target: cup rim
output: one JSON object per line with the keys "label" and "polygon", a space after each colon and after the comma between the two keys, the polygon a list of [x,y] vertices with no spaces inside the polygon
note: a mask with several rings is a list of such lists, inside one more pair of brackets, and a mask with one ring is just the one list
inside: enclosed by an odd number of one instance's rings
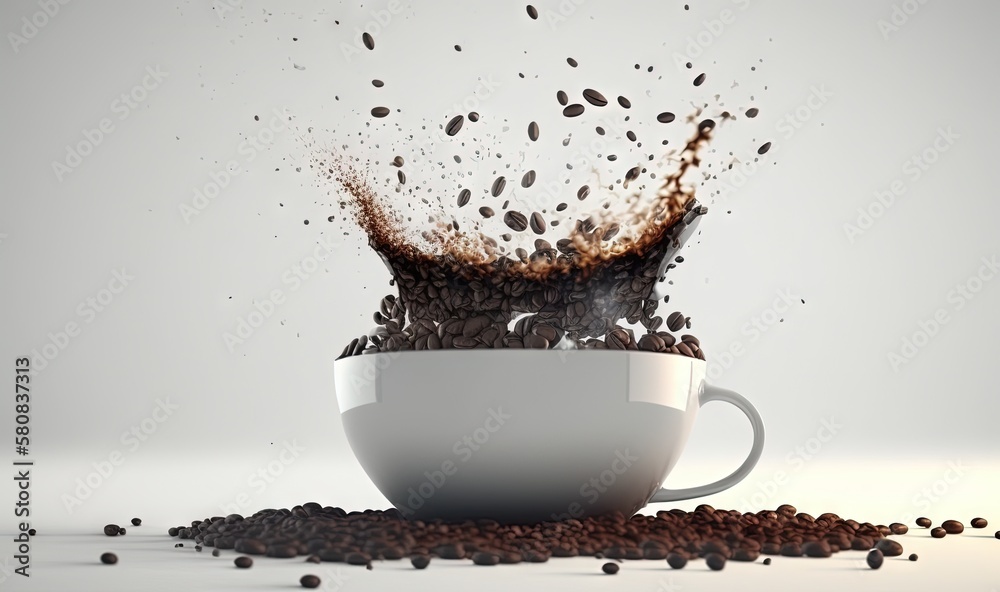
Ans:
{"label": "cup rim", "polygon": [[522,348],[473,348],[469,349],[453,348],[433,350],[402,350],[369,354],[354,355],[336,359],[334,364],[357,358],[371,358],[389,356],[394,358],[403,355],[411,356],[421,354],[437,355],[443,353],[466,355],[490,355],[500,352],[510,352],[531,353],[536,356],[541,355],[555,356],[570,355],[575,355],[586,352],[590,355],[599,353],[603,355],[650,356],[670,356],[695,363],[707,365],[707,360],[686,356],[682,354],[678,354],[640,350],[575,349],[569,350]]}

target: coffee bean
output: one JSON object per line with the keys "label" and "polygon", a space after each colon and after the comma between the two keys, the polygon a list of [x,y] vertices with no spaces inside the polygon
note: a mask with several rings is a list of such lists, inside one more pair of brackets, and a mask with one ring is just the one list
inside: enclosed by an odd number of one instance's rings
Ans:
{"label": "coffee bean", "polygon": [[746,115],[748,118],[754,118],[758,115],[759,111],[758,108],[753,107],[748,109],[747,108]]}
{"label": "coffee bean", "polygon": [[675,119],[675,115],[670,112],[661,112],[657,117],[657,121],[661,123],[672,123]]}
{"label": "coffee bean", "polygon": [[491,208],[484,206],[479,209],[480,214],[485,218],[489,218],[493,216],[494,212]]}
{"label": "coffee bean", "polygon": [[631,107],[631,103],[630,102],[627,98],[623,96],[619,96],[617,100],[620,106],[627,109]]}
{"label": "coffee bean", "polygon": [[931,533],[930,533],[933,538],[944,538],[947,533],[944,528],[938,527],[934,527],[936,528],[931,529]]}
{"label": "coffee bean", "polygon": [[480,117],[478,113],[473,111],[469,113],[467,117],[468,117],[469,121],[473,122],[474,123],[479,121]]}
{"label": "coffee bean", "polygon": [[871,569],[879,569],[882,565],[884,561],[883,553],[877,549],[873,549],[867,554],[866,558],[866,562]]}
{"label": "coffee bean", "polygon": [[430,558],[425,555],[415,555],[411,557],[411,563],[414,568],[419,569],[424,569],[428,566],[430,562]]}
{"label": "coffee bean", "polygon": [[911,561],[917,561],[918,559],[918,555],[914,553],[908,556],[908,560]]}
{"label": "coffee bean", "polygon": [[400,184],[405,184],[406,181],[406,177],[403,171],[399,170],[397,173],[398,180]]}
{"label": "coffee bean", "polygon": [[606,98],[599,92],[593,89],[588,88],[583,91],[583,96],[588,103],[599,107],[606,106],[608,102]]}
{"label": "coffee bean", "polygon": [[184,546],[183,543],[178,543],[174,545],[174,548],[182,548]]}
{"label": "coffee bean", "polygon": [[362,36],[363,43],[367,49],[372,50],[374,49],[374,40],[370,33],[365,32]]}
{"label": "coffee bean", "polygon": [[457,203],[460,208],[468,204],[470,200],[471,196],[471,191],[468,189],[464,189],[459,192]]}
{"label": "coffee bean", "polygon": [[500,556],[492,553],[482,552],[475,552],[472,557],[473,564],[484,566],[488,566],[497,565],[500,561]]}
{"label": "coffee bean", "polygon": [[984,518],[978,517],[972,519],[970,523],[972,528],[979,529],[986,528],[988,525],[988,521]]}
{"label": "coffee bean", "polygon": [[612,575],[617,574],[620,568],[617,563],[608,562],[602,565],[602,570],[605,574]]}
{"label": "coffee bean", "polygon": [[242,556],[235,558],[234,563],[236,567],[245,569],[250,568],[253,564],[253,560],[249,557],[245,556]]}
{"label": "coffee bean", "polygon": [[780,555],[784,556],[795,557],[799,557],[803,555],[803,551],[800,544],[793,542],[789,542],[782,545],[780,549]]}
{"label": "coffee bean", "polygon": [[699,131],[704,132],[712,130],[716,125],[714,120],[710,119],[704,119],[699,124]]}
{"label": "coffee bean", "polygon": [[693,82],[694,86],[700,86],[705,81],[706,77],[707,76],[703,73],[701,74],[700,74],[695,78]]}
{"label": "coffee bean", "polygon": [[308,574],[300,577],[300,585],[304,588],[308,588],[313,589],[319,587],[321,583],[321,579],[314,575]]}
{"label": "coffee bean", "polygon": [[383,118],[387,116],[390,112],[388,108],[381,106],[371,109],[371,116],[378,118]]}
{"label": "coffee bean", "polygon": [[578,66],[578,62],[574,59],[570,57],[571,58],[567,58],[567,62],[570,66],[574,68]]}
{"label": "coffee bean", "polygon": [[902,535],[908,533],[908,528],[905,524],[899,523],[893,523],[889,525],[890,533],[897,535]]}
{"label": "coffee bean", "polygon": [[885,557],[892,557],[902,555],[903,551],[902,545],[896,541],[884,538],[877,542],[875,548],[882,552]]}
{"label": "coffee bean", "polygon": [[557,213],[565,210],[568,208],[568,204],[564,203],[566,202],[562,202],[558,204],[557,203],[556,209]]}
{"label": "coffee bean", "polygon": [[222,554],[221,553],[219,549],[214,549],[212,552],[212,556],[214,557],[218,557]]}
{"label": "coffee bean", "polygon": [[714,571],[720,571],[725,567],[726,559],[723,555],[716,553],[711,553],[705,556],[706,563],[709,568]]}
{"label": "coffee bean", "polygon": [[768,152],[771,146],[771,142],[766,142],[758,148],[757,152],[760,156]]}
{"label": "coffee bean", "polygon": [[496,197],[500,195],[504,189],[506,185],[506,181],[504,176],[498,176],[494,181],[491,188],[491,196]]}
{"label": "coffee bean", "polygon": [[353,565],[366,565],[370,564],[371,560],[371,556],[367,553],[363,552],[351,552],[346,555],[345,559],[348,564]]}
{"label": "coffee bean", "polygon": [[1000,531],[997,531],[995,534],[995,538],[998,539],[1000,539]]}
{"label": "coffee bean", "polygon": [[463,115],[456,115],[449,121],[445,128],[446,134],[449,136],[455,136],[459,132],[463,125],[465,119]]}
{"label": "coffee bean", "polygon": [[964,530],[964,525],[960,522],[956,520],[945,520],[941,525],[947,534],[961,534]]}
{"label": "coffee bean", "polygon": [[119,536],[121,528],[117,525],[113,524],[109,524],[104,527],[104,534],[107,536]]}
{"label": "coffee bean", "polygon": [[599,126],[598,125],[595,129],[595,130],[597,134],[602,136],[606,133],[603,127]]}
{"label": "coffee bean", "polygon": [[584,185],[578,190],[577,195],[578,199],[582,201],[588,197],[590,193],[590,189],[588,185]]}
{"label": "coffee bean", "polygon": [[545,231],[545,220],[539,212],[533,212],[530,219],[530,225],[532,230],[537,234],[543,234]]}
{"label": "coffee bean", "polygon": [[916,521],[917,526],[928,528],[932,525],[932,521],[928,518],[924,517],[918,517]]}
{"label": "coffee bean", "polygon": [[576,117],[580,115],[584,112],[584,107],[580,104],[572,104],[567,106],[563,110],[563,115],[567,117]]}
{"label": "coffee bean", "polygon": [[109,552],[105,552],[100,556],[100,560],[103,564],[112,565],[117,563],[118,559],[117,555],[113,553]]}
{"label": "coffee bean", "polygon": [[526,9],[529,17],[534,20],[537,20],[538,16],[538,12],[537,12],[536,8],[531,5],[527,5]]}
{"label": "coffee bean", "polygon": [[684,327],[685,323],[685,317],[681,312],[677,311],[668,316],[666,321],[668,329],[673,332],[678,331]]}
{"label": "coffee bean", "polygon": [[528,219],[524,215],[517,211],[511,210],[504,214],[504,221],[507,226],[516,232],[520,232],[524,230],[528,227]]}
{"label": "coffee bean", "polygon": [[539,136],[539,127],[536,122],[532,121],[528,127],[528,136],[531,141],[536,141]]}
{"label": "coffee bean", "polygon": [[771,558],[765,558],[762,563],[764,564],[762,565],[770,565],[771,563]]}
{"label": "coffee bean", "polygon": [[37,532],[36,529],[32,528],[28,530],[28,535],[33,537],[36,536]]}
{"label": "coffee bean", "polygon": [[258,539],[250,538],[242,538],[235,541],[234,550],[239,553],[251,555],[263,555],[267,552],[268,548],[267,544]]}
{"label": "coffee bean", "polygon": [[557,92],[557,100],[561,106],[566,106],[568,102],[568,94],[561,90]]}
{"label": "coffee bean", "polygon": [[404,159],[400,156],[395,156],[391,164],[394,166],[398,167],[402,167],[404,163]]}
{"label": "coffee bean", "polygon": [[827,541],[811,541],[803,544],[802,546],[802,550],[805,555],[809,557],[813,557],[822,558],[829,557],[833,554],[830,545]]}
{"label": "coffee bean", "polygon": [[536,178],[536,174],[534,170],[530,170],[523,175],[521,182],[521,186],[525,188],[529,187],[534,183]]}

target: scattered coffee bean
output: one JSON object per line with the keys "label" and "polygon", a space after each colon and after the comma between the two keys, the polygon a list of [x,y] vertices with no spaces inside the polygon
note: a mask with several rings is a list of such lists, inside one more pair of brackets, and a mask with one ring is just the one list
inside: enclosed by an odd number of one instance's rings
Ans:
{"label": "scattered coffee bean", "polygon": [[669,112],[661,112],[657,117],[657,121],[661,123],[670,123],[674,121],[676,117],[673,113]]}
{"label": "scattered coffee bean", "polygon": [[321,583],[321,579],[317,576],[309,574],[300,577],[300,585],[304,588],[314,589],[319,587]]}
{"label": "scattered coffee bean", "polygon": [[686,556],[678,553],[669,553],[666,559],[669,566],[674,569],[681,569],[685,567],[688,560]]}
{"label": "scattered coffee bean", "polygon": [[725,567],[726,559],[724,556],[718,553],[709,553],[705,558],[707,566],[714,571],[720,571]]}
{"label": "scattered coffee bean", "polygon": [[521,186],[525,188],[531,187],[535,181],[536,177],[536,174],[534,170],[530,170],[523,175],[521,182]]}
{"label": "scattered coffee bean", "polygon": [[245,569],[250,568],[253,564],[253,560],[249,557],[245,556],[242,556],[235,558],[234,563],[236,567]]}
{"label": "scattered coffee bean", "polygon": [[583,96],[588,103],[599,107],[606,106],[608,102],[606,98],[599,92],[593,89],[588,88],[583,91]]}
{"label": "scattered coffee bean", "polygon": [[507,226],[516,232],[520,232],[524,230],[528,227],[528,219],[524,215],[517,211],[511,210],[504,215],[504,221]]}
{"label": "scattered coffee bean", "polygon": [[911,561],[917,561],[918,559],[918,555],[914,553],[908,556],[908,560]]}
{"label": "scattered coffee bean", "polygon": [[100,560],[103,564],[112,565],[117,563],[118,559],[117,555],[113,553],[109,552],[105,552],[100,556]]}
{"label": "scattered coffee bean", "polygon": [[377,88],[381,88],[384,86],[384,82],[378,79],[373,79],[372,81],[372,85]]}
{"label": "scattered coffee bean", "polygon": [[903,555],[903,548],[901,544],[891,539],[883,538],[876,543],[876,549],[882,552],[885,557],[892,557]]}
{"label": "scattered coffee bean", "polygon": [[916,525],[922,527],[927,528],[931,527],[932,521],[928,518],[924,517],[920,517],[916,519]]}
{"label": "scattered coffee bean", "polygon": [[985,518],[977,517],[971,520],[970,524],[972,528],[979,529],[985,528],[988,526],[988,522]]}
{"label": "scattered coffee bean", "polygon": [[214,557],[218,557],[221,555],[221,551],[218,549],[214,549],[212,552],[212,556]]}
{"label": "scattered coffee bean", "polygon": [[557,100],[561,106],[566,106],[568,103],[568,96],[566,92],[561,90],[557,92]]}
{"label": "scattered coffee bean", "polygon": [[574,68],[578,66],[578,62],[574,59],[570,57],[571,58],[567,58],[567,62],[570,66]]}
{"label": "scattered coffee bean", "polygon": [[666,321],[668,329],[673,332],[679,331],[680,329],[684,328],[686,320],[682,312],[677,311],[669,315]]}
{"label": "scattered coffee bean", "polygon": [[1000,539],[1000,531],[997,531],[995,534],[995,538],[998,539]]}
{"label": "scattered coffee bean", "polygon": [[363,43],[367,49],[372,50],[374,49],[374,40],[370,33],[365,32],[362,36]]}
{"label": "scattered coffee bean", "polygon": [[419,569],[424,569],[428,566],[430,562],[430,558],[425,555],[415,555],[411,557],[411,563],[414,568]]}
{"label": "scattered coffee bean", "polygon": [[868,552],[866,557],[866,561],[868,565],[871,569],[879,569],[882,565],[884,561],[883,553],[879,549],[874,549]]}
{"label": "scattered coffee bean", "polygon": [[499,196],[503,191],[506,185],[506,181],[504,176],[498,176],[494,181],[491,188],[491,195],[495,197]]}
{"label": "scattered coffee bean", "polygon": [[802,545],[802,550],[805,555],[809,557],[820,558],[830,557],[832,554],[832,550],[829,543],[824,540],[822,541],[813,541],[807,542]]}
{"label": "scattered coffee bean", "polygon": [[771,146],[771,142],[766,142],[758,148],[757,152],[760,156],[766,154],[769,150]]}
{"label": "scattered coffee bean", "polygon": [[404,159],[400,156],[395,156],[391,164],[394,166],[398,167],[402,167],[404,163]]}
{"label": "scattered coffee bean", "polygon": [[931,529],[931,533],[930,533],[933,538],[944,538],[947,533],[944,528],[938,527],[934,527],[936,528]]}
{"label": "scattered coffee bean", "polygon": [[891,533],[897,535],[902,535],[908,533],[908,528],[905,524],[899,523],[891,523],[889,526]]}
{"label": "scattered coffee bean", "polygon": [[545,231],[545,221],[542,215],[538,212],[533,212],[530,219],[530,225],[533,231],[537,234],[543,234]]}
{"label": "scattered coffee bean", "polygon": [[474,123],[479,121],[480,117],[479,113],[474,111],[469,113],[467,117],[468,117],[469,121],[470,121]]}
{"label": "scattered coffee bean", "polygon": [[961,534],[964,530],[964,525],[960,522],[956,520],[945,520],[941,525],[947,534]]}
{"label": "scattered coffee bean", "polygon": [[131,524],[134,526],[140,526],[141,524],[141,519],[137,518],[132,518],[131,520]]}
{"label": "scattered coffee bean", "polygon": [[631,103],[627,98],[623,96],[619,96],[617,100],[620,106],[627,109],[631,107]]}
{"label": "scattered coffee bean", "polygon": [[567,106],[563,110],[563,115],[567,117],[576,117],[580,115],[584,112],[584,106],[580,104],[572,104]]}
{"label": "scattered coffee bean", "polygon": [[695,78],[693,82],[694,86],[699,86],[704,83],[707,74],[703,73],[701,74],[700,74]]}
{"label": "scattered coffee bean", "polygon": [[578,190],[577,195],[578,199],[582,201],[588,197],[590,193],[590,189],[588,185],[584,185]]}
{"label": "scattered coffee bean", "polygon": [[456,115],[449,121],[445,128],[446,134],[449,136],[455,136],[459,132],[462,127],[464,123],[465,117],[462,115]]}
{"label": "scattered coffee bean", "polygon": [[470,200],[471,196],[471,191],[468,189],[464,189],[459,192],[457,203],[458,203],[458,207],[462,207],[468,204]]}
{"label": "scattered coffee bean", "polygon": [[763,565],[770,565],[771,563],[771,558],[768,557],[763,560]]}
{"label": "scattered coffee bean", "polygon": [[406,181],[406,177],[403,171],[399,170],[397,173],[398,180],[400,184],[405,184]]}
{"label": "scattered coffee bean", "polygon": [[749,118],[754,118],[758,115],[759,111],[758,108],[753,107],[746,110],[746,116]]}
{"label": "scattered coffee bean", "polygon": [[528,136],[531,141],[536,141],[539,136],[539,127],[536,122],[532,121],[528,127]]}
{"label": "scattered coffee bean", "polygon": [[531,5],[527,5],[526,9],[529,17],[534,20],[537,20],[538,16],[538,13],[536,8]]}
{"label": "scattered coffee bean", "polygon": [[609,562],[602,565],[602,570],[605,574],[612,575],[619,573],[619,565],[616,563]]}
{"label": "scattered coffee bean", "polygon": [[486,552],[477,552],[472,555],[472,562],[477,565],[488,566],[497,565],[500,561],[499,555]]}
{"label": "scattered coffee bean", "polygon": [[107,536],[119,536],[121,528],[117,525],[113,524],[109,524],[104,527],[104,534]]}
{"label": "scattered coffee bean", "polygon": [[36,536],[37,532],[36,529],[32,528],[28,530],[28,532],[29,536],[33,537]]}
{"label": "scattered coffee bean", "polygon": [[388,108],[381,106],[371,109],[371,116],[378,118],[383,118],[387,116],[390,112]]}
{"label": "scattered coffee bean", "polygon": [[494,211],[488,207],[484,206],[479,209],[480,214],[485,218],[490,218],[494,215]]}

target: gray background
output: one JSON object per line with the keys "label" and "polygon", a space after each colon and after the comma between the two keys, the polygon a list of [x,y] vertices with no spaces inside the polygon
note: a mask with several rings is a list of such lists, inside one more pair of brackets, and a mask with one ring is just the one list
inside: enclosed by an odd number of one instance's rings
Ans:
{"label": "gray background", "polygon": [[[724,93],[738,108],[756,104],[762,114],[726,129],[714,146],[746,162],[765,139],[775,144],[756,171],[710,204],[700,243],[685,250],[688,261],[675,271],[671,303],[692,316],[719,385],[741,391],[757,405],[768,427],[768,443],[759,470],[736,489],[707,500],[717,506],[746,506],[782,470],[787,482],[758,499],[771,507],[789,499],[817,512],[825,501],[850,506],[858,488],[876,482],[884,497],[866,506],[889,516],[925,510],[921,491],[947,477],[947,495],[935,494],[936,508],[984,498],[997,473],[982,470],[997,459],[1000,404],[992,372],[998,352],[998,281],[990,281],[958,311],[948,292],[976,275],[983,260],[1000,254],[994,160],[997,39],[993,30],[1000,8],[990,2],[926,3],[885,36],[878,25],[892,16],[894,2],[698,1],[685,13],[680,2],[607,3],[590,0],[552,27],[544,19],[526,18],[521,2],[408,2],[377,35],[377,50],[344,57],[342,47],[388,3],[244,2],[225,14],[206,3],[100,2],[67,4],[24,45],[0,49],[5,88],[0,126],[5,187],[0,208],[0,356],[10,383],[15,358],[43,347],[72,320],[82,330],[32,381],[32,455],[36,460],[36,522],[46,528],[86,528],[126,512],[158,517],[166,525],[213,513],[246,492],[246,510],[315,500],[351,508],[386,506],[355,461],[342,432],[333,390],[333,360],[352,337],[368,331],[389,276],[356,230],[343,237],[333,189],[308,173],[310,150],[298,137],[308,125],[330,146],[351,142],[360,156],[387,159],[394,153],[352,141],[375,104],[405,107],[392,121],[413,132],[426,120],[438,126],[451,105],[469,96],[480,77],[496,79],[499,90],[477,110],[509,119],[517,132],[533,117],[562,131],[553,93],[562,86],[628,89],[636,97],[651,87],[674,106]],[[706,407],[670,484],[679,487],[715,478],[737,464],[751,437],[735,409]],[[275,288],[288,298],[248,341],[230,353],[221,337]],[[673,61],[725,9],[733,16],[694,61],[710,78],[699,90]],[[115,128],[78,167],[59,181],[51,166],[106,116]],[[232,159],[244,170],[189,224],[178,211]],[[941,308],[950,319],[909,362],[894,369],[887,357]],[[293,291],[282,276],[314,251],[319,239],[338,245],[317,272]],[[125,460],[80,504],[69,509],[64,498],[116,450]],[[168,75],[124,120],[112,101],[142,83],[146,67],[159,68]],[[853,241],[844,231],[897,180],[907,190]],[[259,133],[281,107],[296,119],[249,161],[240,144]],[[93,318],[80,311],[122,267],[135,279]],[[158,398],[178,408],[134,449],[121,435],[151,417]],[[16,32],[41,8],[32,1],[0,4],[0,31]],[[942,128],[958,137],[918,179],[907,162],[932,146]],[[755,318],[772,319],[772,303],[784,292],[796,302],[761,334],[745,328]],[[275,465],[286,440],[305,448],[292,463]],[[0,443],[12,440],[11,407],[3,403]],[[276,476],[261,489],[247,476],[262,469]],[[725,369],[720,354],[734,346],[744,351]],[[904,478],[886,479],[905,462],[913,470]],[[634,62],[657,67],[652,75],[632,70]],[[821,103],[807,101],[816,88],[830,95]],[[822,431],[824,420],[839,426],[831,439]],[[564,64],[570,54],[582,63],[576,71]],[[375,130],[385,143],[399,134]]]}

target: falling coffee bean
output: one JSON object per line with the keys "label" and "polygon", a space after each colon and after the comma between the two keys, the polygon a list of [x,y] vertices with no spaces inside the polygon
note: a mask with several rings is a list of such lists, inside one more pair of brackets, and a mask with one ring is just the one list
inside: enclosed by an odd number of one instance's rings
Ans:
{"label": "falling coffee bean", "polygon": [[362,36],[363,43],[368,50],[373,50],[375,45],[373,37],[369,33],[365,32]]}
{"label": "falling coffee bean", "polygon": [[113,553],[109,552],[105,552],[100,556],[100,560],[103,564],[112,565],[117,563],[118,559],[117,555]]}
{"label": "falling coffee bean", "polygon": [[941,525],[947,534],[961,534],[964,530],[964,525],[960,522],[956,520],[945,520]]}
{"label": "falling coffee bean", "polygon": [[619,573],[619,565],[616,563],[609,562],[602,565],[602,570],[605,574],[612,575]]}
{"label": "falling coffee bean", "polygon": [[468,119],[472,122],[478,122],[480,118],[480,115],[476,112],[473,111],[468,114]]}
{"label": "falling coffee bean", "polygon": [[657,117],[657,121],[661,123],[672,123],[675,119],[675,115],[670,112],[661,112]]}
{"label": "falling coffee bean", "polygon": [[536,122],[532,121],[528,127],[528,136],[531,141],[536,141],[539,136],[539,127]]}
{"label": "falling coffee bean", "polygon": [[378,79],[373,79],[372,82],[373,86],[377,88],[381,88],[384,86],[384,82]]}
{"label": "falling coffee bean", "polygon": [[536,174],[534,170],[530,170],[523,175],[521,182],[521,186],[525,188],[531,187],[535,181],[536,177]]}
{"label": "falling coffee bean", "polygon": [[387,116],[390,112],[388,108],[380,106],[381,107],[376,107],[371,110],[371,115],[377,118],[383,118]]}
{"label": "falling coffee bean", "polygon": [[582,201],[588,197],[590,193],[590,189],[588,185],[584,185],[578,190],[577,195],[578,199]]}
{"label": "falling coffee bean", "polygon": [[917,526],[928,528],[932,525],[932,521],[928,518],[924,517],[920,517],[915,520]]}
{"label": "falling coffee bean", "polygon": [[516,232],[520,232],[524,230],[528,227],[528,219],[522,213],[511,210],[504,215],[504,221],[507,226]]}
{"label": "falling coffee bean", "polygon": [[533,212],[530,219],[530,225],[532,230],[537,234],[543,234],[545,231],[545,221],[542,215],[538,212]]}
{"label": "falling coffee bean", "polygon": [[758,115],[759,111],[758,108],[753,107],[755,108],[749,108],[746,112],[746,116],[749,118],[754,118]]}
{"label": "falling coffee bean", "polygon": [[714,571],[718,571],[722,570],[725,566],[726,562],[726,558],[722,555],[717,553],[709,553],[705,558],[707,566]]}
{"label": "falling coffee bean", "polygon": [[769,150],[771,146],[771,142],[766,142],[766,143],[762,145],[758,148],[757,152],[759,155],[763,155],[767,153]]}
{"label": "falling coffee bean", "polygon": [[138,518],[132,518],[131,520],[131,524],[134,526],[140,526],[142,521]]}
{"label": "falling coffee bean", "polygon": [[234,563],[236,567],[244,569],[250,568],[253,564],[253,560],[249,557],[245,556],[242,556],[235,558]]}
{"label": "falling coffee bean", "polygon": [[402,170],[398,170],[397,173],[398,180],[400,184],[405,184],[406,180],[406,178],[405,174]]}
{"label": "falling coffee bean", "polygon": [[118,536],[120,533],[121,527],[115,524],[109,524],[104,527],[103,531],[106,536]]}
{"label": "falling coffee bean", "polygon": [[470,200],[471,196],[471,191],[468,189],[464,189],[459,192],[457,203],[460,208],[468,204]]}
{"label": "falling coffee bean", "polygon": [[673,332],[679,331],[681,329],[685,326],[686,319],[681,312],[677,311],[670,314],[666,321],[668,329]]}
{"label": "falling coffee bean", "polygon": [[504,176],[498,176],[494,181],[491,188],[491,195],[495,197],[499,196],[503,191],[506,185],[506,181]]}
{"label": "falling coffee bean", "polygon": [[445,131],[448,136],[455,136],[459,132],[463,125],[465,119],[463,115],[457,115],[451,119],[446,126]]}
{"label": "falling coffee bean", "polygon": [[578,66],[578,63],[574,58],[570,57],[571,58],[567,58],[567,62],[570,66],[574,68]]}
{"label": "falling coffee bean", "polygon": [[879,569],[882,565],[884,561],[883,553],[877,549],[873,549],[867,554],[866,558],[866,562],[871,569]]}
{"label": "falling coffee bean", "polygon": [[971,520],[970,524],[972,528],[979,529],[985,528],[988,526],[988,522],[985,518],[977,517]]}
{"label": "falling coffee bean", "polygon": [[627,109],[631,107],[631,103],[627,98],[623,96],[619,96],[617,100],[620,106]]}
{"label": "falling coffee bean", "polygon": [[526,9],[529,17],[534,20],[537,20],[538,16],[538,14],[537,10],[534,6],[530,5],[527,5]]}
{"label": "falling coffee bean", "polygon": [[494,216],[494,212],[491,208],[484,206],[479,209],[480,214],[485,218],[490,218]]}
{"label": "falling coffee bean", "polygon": [[563,110],[563,115],[567,117],[576,117],[580,115],[584,112],[584,106],[580,104],[572,104],[567,106]]}
{"label": "falling coffee bean", "polygon": [[694,86],[699,86],[704,83],[704,82],[706,78],[706,73],[702,73],[695,78],[693,82]]}
{"label": "falling coffee bean", "polygon": [[559,212],[563,211],[568,208],[568,204],[564,203],[558,203],[556,207],[556,211]]}
{"label": "falling coffee bean", "polygon": [[601,93],[593,89],[584,89],[582,94],[586,101],[595,106],[601,107],[607,105],[608,101]]}
{"label": "falling coffee bean", "polygon": [[561,106],[566,106],[568,102],[568,96],[566,92],[561,90],[557,92],[557,100]]}

